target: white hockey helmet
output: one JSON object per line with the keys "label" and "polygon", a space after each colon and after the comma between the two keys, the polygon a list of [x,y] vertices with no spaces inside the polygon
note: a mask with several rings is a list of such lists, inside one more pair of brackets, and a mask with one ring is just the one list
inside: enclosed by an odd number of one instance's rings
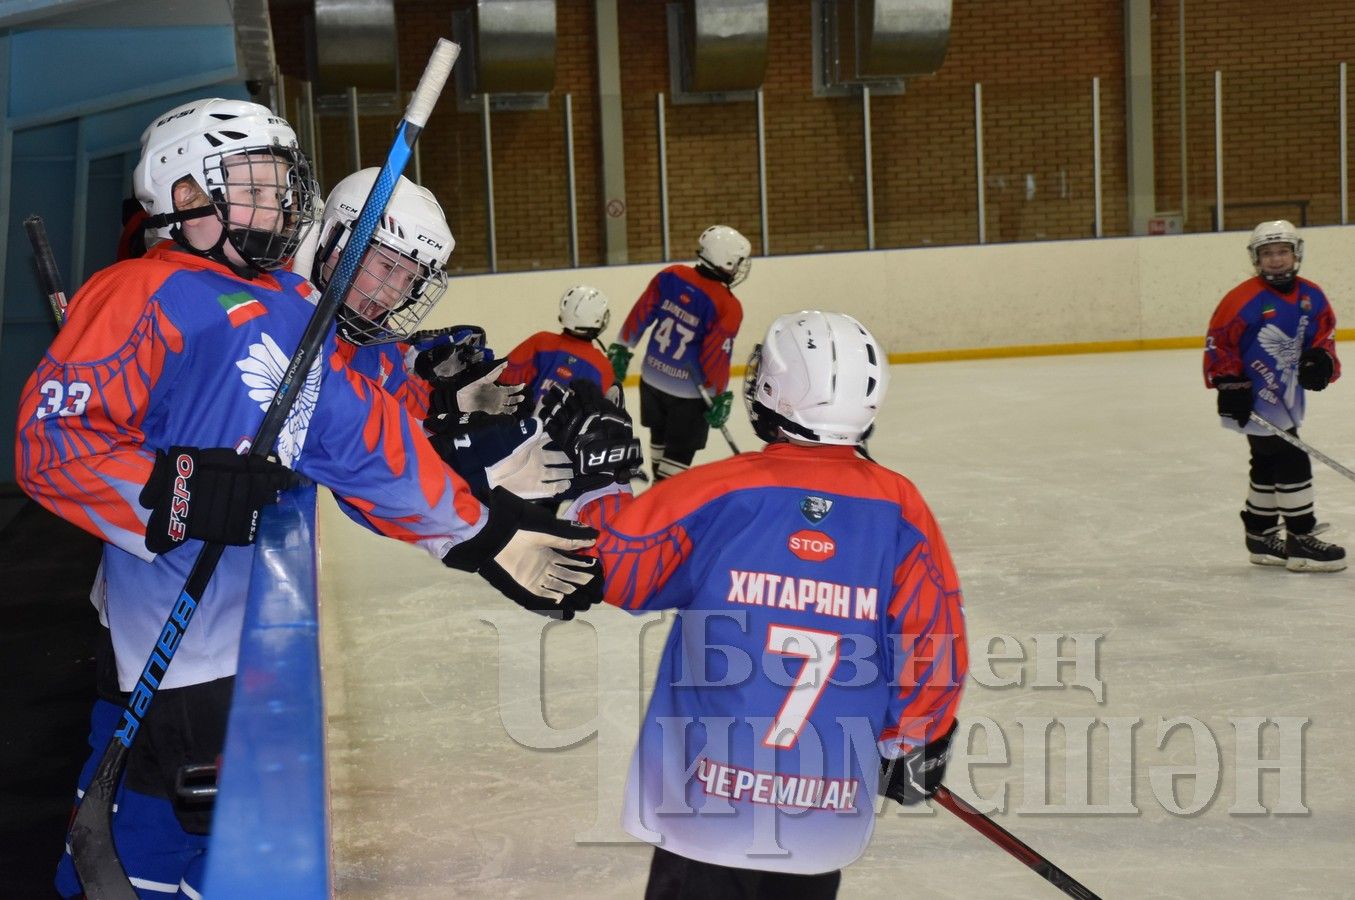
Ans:
{"label": "white hockey helmet", "polygon": [[[1282,219],[1262,222],[1253,229],[1247,247],[1254,271],[1260,277],[1272,284],[1286,284],[1294,279],[1300,268],[1304,251],[1304,242],[1291,222]],[[1275,243],[1285,243],[1290,245],[1294,254],[1294,266],[1285,273],[1263,273],[1260,258],[1260,249],[1264,246]]]}
{"label": "white hockey helmet", "polygon": [[784,438],[811,443],[843,445],[861,444],[868,436],[890,383],[887,355],[872,335],[856,319],[841,313],[807,310],[780,316],[772,322],[762,343],[755,348],[745,376],[744,397],[755,432],[766,442]]}
{"label": "white hockey helmet", "polygon": [[[339,335],[359,346],[402,340],[410,336],[441,297],[447,286],[446,264],[456,244],[439,203],[431,192],[401,176],[369,245],[378,252],[364,254],[339,315]],[[311,280],[323,290],[337,263],[380,170],[369,167],[347,176],[334,187],[326,201]],[[376,303],[376,296],[391,275],[391,263],[397,263],[409,275],[394,302]],[[358,282],[365,271],[370,278],[361,280],[375,286],[365,291]]]}
{"label": "white hockey helmet", "polygon": [[731,288],[739,284],[748,276],[751,265],[751,244],[741,233],[729,226],[715,225],[706,229],[699,237],[698,260],[723,275]]}
{"label": "white hockey helmet", "polygon": [[[167,111],[148,126],[141,136],[141,156],[133,174],[133,192],[150,216],[149,229],[156,237],[173,237],[179,222],[209,213],[199,211],[175,212],[173,196],[174,185],[185,177],[192,178],[211,200],[223,223],[228,223],[229,206],[226,195],[227,173],[225,159],[244,154],[269,154],[287,163],[287,192],[282,203],[282,228],[261,229],[227,224],[221,241],[229,240],[242,257],[260,269],[276,268],[292,255],[314,220],[314,201],[318,191],[309,164],[290,125],[266,107],[252,102],[219,98],[191,101]],[[230,185],[242,184],[253,172],[253,165],[230,166]],[[278,207],[258,207],[274,214]]]}
{"label": "white hockey helmet", "polygon": [[559,311],[559,321],[564,329],[588,340],[593,339],[605,329],[610,320],[610,314],[608,298],[600,289],[587,285],[575,285],[567,290],[560,298]]}

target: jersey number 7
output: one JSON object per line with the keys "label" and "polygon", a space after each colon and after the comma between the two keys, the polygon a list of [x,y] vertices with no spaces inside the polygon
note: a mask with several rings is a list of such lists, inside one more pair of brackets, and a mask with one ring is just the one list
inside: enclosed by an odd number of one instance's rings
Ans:
{"label": "jersey number 7", "polygon": [[779,749],[789,749],[793,747],[840,660],[839,645],[841,637],[838,633],[773,624],[768,627],[766,651],[780,655],[798,657],[805,660],[801,670],[763,739],[763,745]]}

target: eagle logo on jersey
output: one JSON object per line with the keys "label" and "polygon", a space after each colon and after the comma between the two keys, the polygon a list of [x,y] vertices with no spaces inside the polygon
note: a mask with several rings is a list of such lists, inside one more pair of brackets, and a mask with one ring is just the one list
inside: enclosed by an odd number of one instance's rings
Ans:
{"label": "eagle logo on jersey", "polygon": [[1297,369],[1301,353],[1301,337],[1306,327],[1306,318],[1300,321],[1298,333],[1291,337],[1275,324],[1268,324],[1259,330],[1256,338],[1265,351],[1275,359],[1279,370],[1280,380],[1285,389],[1284,402],[1287,407],[1292,407],[1295,400],[1297,380]]}
{"label": "eagle logo on jersey", "polygon": [[817,524],[825,518],[831,510],[833,501],[823,497],[810,495],[803,498],[800,503],[800,511],[809,522]]}
{"label": "eagle logo on jersey", "polygon": [[[235,363],[242,373],[241,379],[249,389],[249,396],[264,412],[268,409],[288,367],[290,358],[268,333],[263,333],[260,343],[251,344],[248,357]],[[314,361],[278,438],[277,448],[279,461],[289,467],[300,454],[317,401],[321,378],[321,366],[318,356]]]}

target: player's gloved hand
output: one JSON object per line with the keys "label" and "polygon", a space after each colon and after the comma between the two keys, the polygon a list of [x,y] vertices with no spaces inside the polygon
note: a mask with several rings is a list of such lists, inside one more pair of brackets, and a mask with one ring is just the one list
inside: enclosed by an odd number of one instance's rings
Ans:
{"label": "player's gloved hand", "polygon": [[507,597],[528,610],[567,621],[601,599],[601,569],[598,560],[575,552],[592,546],[598,533],[593,529],[556,518],[546,511],[500,487],[491,491],[487,522],[475,536],[454,546],[443,558],[444,565],[464,571],[475,571]]}
{"label": "player's gloved hand", "polygon": [[1248,423],[1252,409],[1252,387],[1250,379],[1244,376],[1218,376],[1214,381],[1217,391],[1217,409],[1220,416],[1232,418],[1240,425],[1244,426]]}
{"label": "player's gloved hand", "polygon": [[598,385],[586,379],[572,381],[567,391],[554,384],[544,397],[537,413],[547,434],[568,454],[581,480],[605,483],[610,480],[629,481],[632,471],[643,464],[640,442],[634,436],[630,420],[626,413],[604,397]]}
{"label": "player's gloved hand", "polygon": [[1305,390],[1316,391],[1324,390],[1331,380],[1334,370],[1334,364],[1331,356],[1325,349],[1318,347],[1313,347],[1303,351],[1300,358],[1298,370],[1298,382]]}
{"label": "player's gloved hand", "polygon": [[485,360],[469,366],[449,378],[440,378],[435,381],[430,399],[429,416],[450,415],[457,416],[481,412],[491,415],[514,415],[525,396],[526,385],[503,385],[495,383],[507,363]]}
{"label": "player's gloved hand", "polygon": [[485,471],[489,488],[502,487],[524,499],[542,499],[557,496],[570,488],[574,468],[567,453],[548,447],[549,435],[540,431],[519,445],[512,453],[490,466]]}
{"label": "player's gloved hand", "polygon": [[711,404],[704,414],[706,420],[711,427],[718,428],[723,427],[728,420],[731,410],[733,396],[731,391],[726,391],[712,398]]}
{"label": "player's gloved hand", "polygon": [[259,509],[276,501],[278,492],[293,485],[297,479],[295,473],[280,464],[260,457],[239,455],[231,448],[200,448],[177,446],[167,452],[157,451],[151,475],[139,496],[140,505],[151,510],[144,543],[152,553],[161,554],[172,550],[188,539],[231,545],[248,545],[255,540]]}
{"label": "player's gloved hand", "polygon": [[624,344],[617,342],[612,342],[607,349],[607,355],[612,366],[616,381],[621,382],[625,379],[630,361],[633,355],[632,350]]}
{"label": "player's gloved hand", "polygon": [[493,354],[485,346],[485,330],[479,326],[458,325],[447,328],[420,331],[411,335],[408,340],[412,361],[407,354],[407,365],[421,378],[433,384],[440,378],[450,378],[469,366],[493,358]]}
{"label": "player's gloved hand", "polygon": [[941,786],[950,751],[950,745],[958,723],[953,720],[951,726],[944,735],[922,746],[909,751],[896,759],[882,758],[879,793],[903,805],[914,805],[932,797]]}

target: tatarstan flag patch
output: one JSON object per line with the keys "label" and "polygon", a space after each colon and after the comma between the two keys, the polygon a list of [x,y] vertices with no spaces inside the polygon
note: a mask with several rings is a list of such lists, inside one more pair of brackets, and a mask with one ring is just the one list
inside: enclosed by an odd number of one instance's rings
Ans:
{"label": "tatarstan flag patch", "polygon": [[1277,311],[1275,305],[1268,302],[1263,305],[1261,311],[1262,317],[1267,320],[1272,319],[1277,315]]}
{"label": "tatarstan flag patch", "polygon": [[252,295],[246,292],[237,292],[231,294],[219,295],[217,300],[226,313],[233,327],[237,327],[249,321],[266,313],[266,307]]}

